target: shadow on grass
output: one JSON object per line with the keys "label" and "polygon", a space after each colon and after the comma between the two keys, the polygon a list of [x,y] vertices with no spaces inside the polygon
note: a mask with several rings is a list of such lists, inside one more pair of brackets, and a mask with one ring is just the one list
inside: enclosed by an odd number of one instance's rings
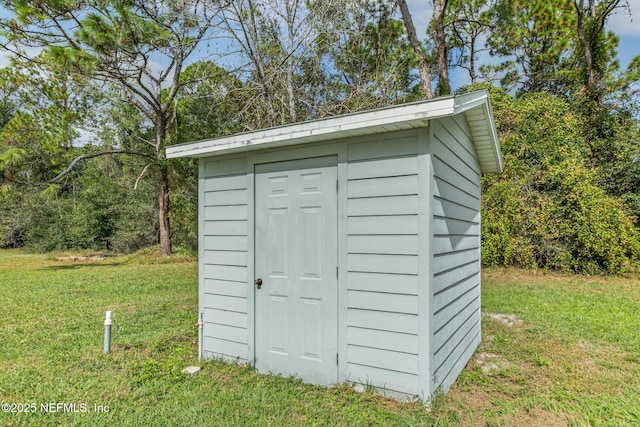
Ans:
{"label": "shadow on grass", "polygon": [[125,263],[107,263],[85,262],[79,262],[74,264],[54,265],[43,267],[37,270],[44,271],[72,270],[81,269],[95,267],[101,267],[105,268],[110,267],[118,267],[123,265]]}

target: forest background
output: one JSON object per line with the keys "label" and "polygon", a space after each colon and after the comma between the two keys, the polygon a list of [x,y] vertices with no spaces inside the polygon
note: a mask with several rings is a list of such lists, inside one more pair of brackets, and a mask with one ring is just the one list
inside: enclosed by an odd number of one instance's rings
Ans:
{"label": "forest background", "polygon": [[[504,159],[505,173],[482,177],[482,263],[588,273],[626,273],[640,270],[640,55],[621,67],[617,52],[620,39],[608,23],[615,14],[631,14],[630,4],[620,0],[434,0],[431,16],[416,16],[404,0],[150,0],[3,0],[0,16],[0,49],[12,59],[0,74],[0,247],[26,247],[36,251],[83,250],[126,253],[159,243],[163,254],[197,247],[197,163],[192,160],[165,160],[164,149],[169,145],[483,88],[489,89]],[[460,87],[454,80],[470,82]]]}

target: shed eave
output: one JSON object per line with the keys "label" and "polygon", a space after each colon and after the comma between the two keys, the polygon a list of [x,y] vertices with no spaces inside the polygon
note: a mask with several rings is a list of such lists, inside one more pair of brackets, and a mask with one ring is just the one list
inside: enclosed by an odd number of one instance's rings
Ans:
{"label": "shed eave", "polygon": [[376,134],[391,131],[404,130],[427,127],[430,120],[462,113],[482,111],[478,135],[473,135],[477,150],[489,148],[493,151],[493,160],[487,164],[483,163],[481,168],[483,172],[497,172],[502,170],[502,161],[487,91],[482,90],[459,95],[449,96],[362,112],[247,132],[225,137],[210,139],[166,147],[166,158],[195,157],[207,157],[269,148],[273,148],[317,142],[335,140],[343,138]]}
{"label": "shed eave", "polygon": [[414,103],[299,123],[243,133],[225,137],[166,147],[167,158],[211,156],[270,147],[278,147],[330,140],[354,136],[367,135],[389,131],[390,126],[394,130],[403,130],[427,126],[428,121],[434,118],[455,114],[455,103],[453,97],[445,97],[424,102]]}
{"label": "shed eave", "polygon": [[471,131],[474,144],[478,153],[483,152],[484,156],[480,156],[481,169],[482,173],[501,173],[503,170],[503,161],[498,137],[493,116],[489,94],[486,90],[473,92],[456,96],[456,114],[464,113],[466,117]]}

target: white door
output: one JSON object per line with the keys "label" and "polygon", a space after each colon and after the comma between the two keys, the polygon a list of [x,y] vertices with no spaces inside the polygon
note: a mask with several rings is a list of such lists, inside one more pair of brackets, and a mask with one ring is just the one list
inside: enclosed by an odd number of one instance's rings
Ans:
{"label": "white door", "polygon": [[296,376],[310,383],[328,385],[337,382],[337,157],[323,157],[259,165],[255,166],[255,280],[262,285],[255,285],[255,345],[256,367],[261,372]]}

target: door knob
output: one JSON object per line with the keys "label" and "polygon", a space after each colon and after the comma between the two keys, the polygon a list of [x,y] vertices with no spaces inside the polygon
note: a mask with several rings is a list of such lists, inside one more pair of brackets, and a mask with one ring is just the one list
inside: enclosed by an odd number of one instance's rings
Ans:
{"label": "door knob", "polygon": [[256,278],[258,279],[255,279],[254,283],[257,288],[260,289],[263,282],[261,278]]}

